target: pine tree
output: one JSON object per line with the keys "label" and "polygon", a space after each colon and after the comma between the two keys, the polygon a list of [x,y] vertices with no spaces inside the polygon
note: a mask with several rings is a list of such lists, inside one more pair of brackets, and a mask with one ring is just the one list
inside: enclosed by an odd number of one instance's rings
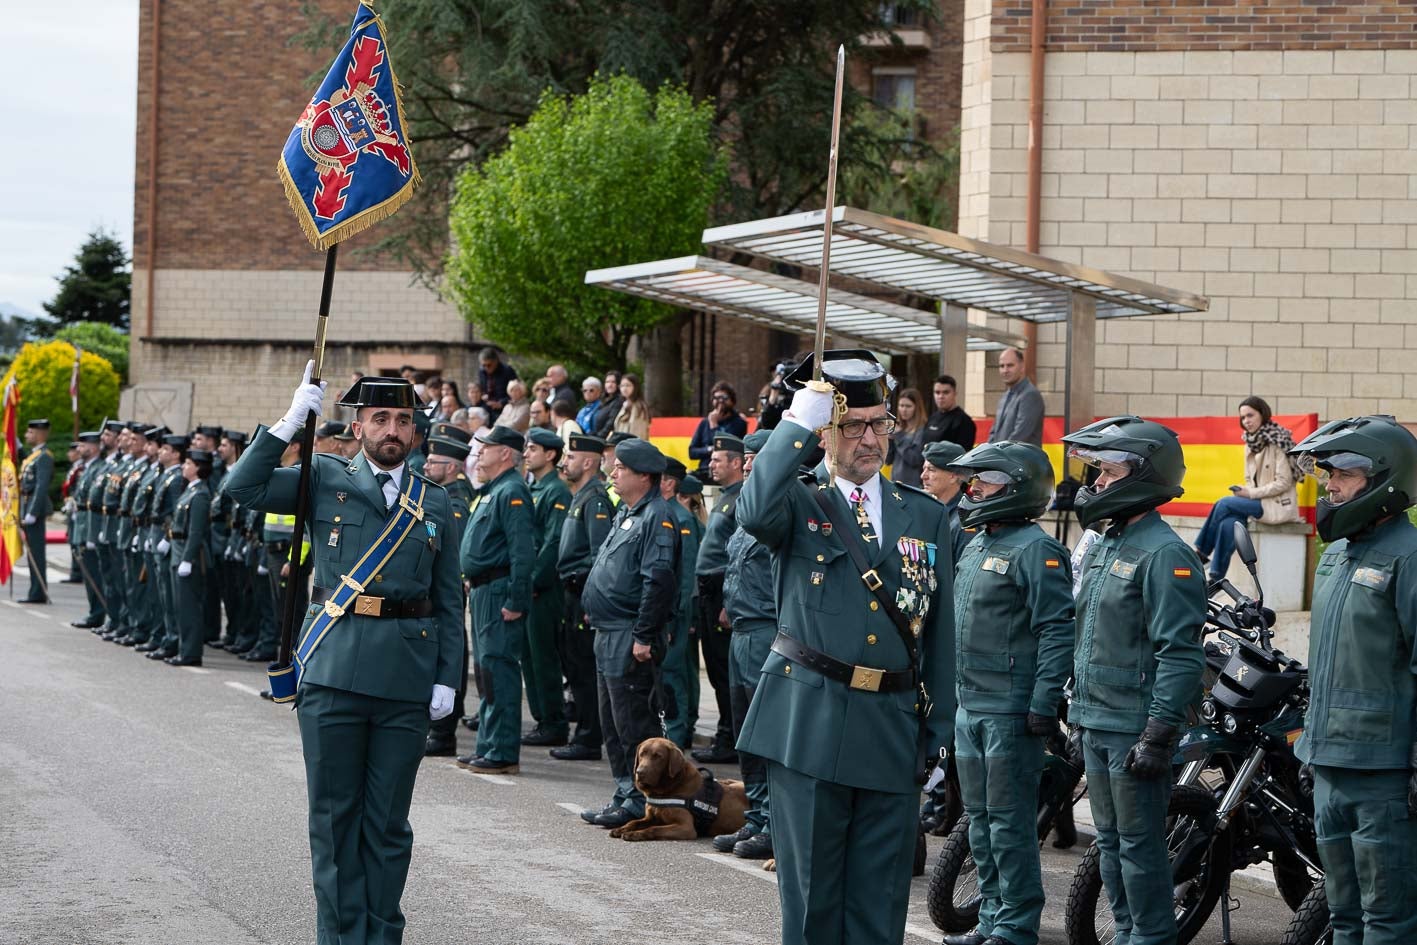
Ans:
{"label": "pine tree", "polygon": [[[91,233],[77,253],[74,264],[67,267],[59,280],[59,291],[52,300],[43,304],[43,308],[57,323],[57,327],[87,322],[96,322],[111,325],[125,332],[129,329],[131,290],[130,260],[122,245],[112,234],[100,229]],[[52,332],[56,325],[41,325]]]}

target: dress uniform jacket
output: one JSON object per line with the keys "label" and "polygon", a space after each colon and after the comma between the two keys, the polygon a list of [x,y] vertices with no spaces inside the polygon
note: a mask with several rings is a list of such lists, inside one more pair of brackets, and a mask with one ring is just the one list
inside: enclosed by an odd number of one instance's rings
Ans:
{"label": "dress uniform jacket", "polygon": [[210,532],[210,512],[211,498],[209,486],[204,480],[198,479],[186,483],[175,505],[170,533],[171,537],[171,560],[174,567],[181,563],[191,563],[194,573],[206,571],[211,564],[208,543]]}
{"label": "dress uniform jacket", "polygon": [[[450,543],[455,530],[446,492],[434,483],[427,483],[423,501],[424,521],[413,528],[365,593],[397,601],[432,599],[433,613],[423,618],[376,618],[347,612],[334,626],[308,663],[300,682],[391,700],[426,703],[435,683],[456,689],[461,661],[462,600],[456,550]],[[310,516],[315,586],[333,589],[380,533],[388,517],[384,496],[366,457],[361,455],[351,460],[319,453],[312,458]],[[238,501],[269,512],[293,513],[300,471],[298,466],[276,468],[287,443],[263,429],[227,475],[226,490]],[[319,604],[306,610],[305,627],[320,610]]]}
{"label": "dress uniform jacket", "polygon": [[515,468],[503,472],[479,493],[461,547],[462,574],[471,582],[498,568],[509,572],[487,584],[493,591],[499,621],[501,609],[524,614],[530,610],[534,559],[534,517],[530,491]]}
{"label": "dress uniform jacket", "polygon": [[20,474],[20,491],[23,499],[19,516],[33,515],[39,524],[53,511],[49,490],[54,472],[54,460],[46,444],[38,444],[22,463]]}
{"label": "dress uniform jacket", "polygon": [[[738,502],[738,518],[744,528],[772,551],[777,567],[778,624],[783,635],[849,664],[894,671],[909,669],[906,645],[853,564],[839,535],[824,532],[824,516],[812,492],[825,490],[837,528],[856,528],[854,515],[822,465],[811,483],[797,479],[798,466],[819,444],[815,433],[784,419],[759,453]],[[917,694],[910,690],[884,693],[852,689],[772,652],[766,661],[738,746],[819,780],[865,789],[905,794],[917,791]],[[927,494],[881,479],[883,533],[865,555],[889,588],[913,592],[914,606],[902,609],[909,620],[919,618],[920,676],[935,705],[925,722],[927,748],[947,747],[953,734],[954,700],[951,534],[945,508]]]}

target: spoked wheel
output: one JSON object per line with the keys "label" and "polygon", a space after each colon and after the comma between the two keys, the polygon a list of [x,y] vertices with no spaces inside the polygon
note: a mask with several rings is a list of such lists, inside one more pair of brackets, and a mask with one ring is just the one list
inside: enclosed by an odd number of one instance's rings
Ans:
{"label": "spoked wheel", "polygon": [[970,851],[968,836],[968,818],[962,816],[954,824],[944,841],[932,872],[928,889],[927,904],[932,922],[940,929],[948,933],[966,932],[977,926],[980,898],[974,861]]}
{"label": "spoked wheel", "polygon": [[[1216,830],[1215,803],[1209,791],[1195,786],[1178,786],[1173,791],[1167,815],[1167,844],[1173,879],[1173,894],[1178,930],[1177,945],[1189,943],[1206,923],[1223,891],[1231,860],[1229,832]],[[1065,908],[1065,929],[1069,945],[1109,945],[1116,940],[1115,921],[1103,890],[1100,868],[1100,850],[1094,842],[1085,853],[1075,872]]]}

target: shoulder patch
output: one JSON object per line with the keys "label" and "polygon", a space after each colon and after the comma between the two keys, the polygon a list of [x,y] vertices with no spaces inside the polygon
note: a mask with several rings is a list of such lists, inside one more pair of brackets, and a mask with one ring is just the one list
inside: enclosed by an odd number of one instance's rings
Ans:
{"label": "shoulder patch", "polygon": [[1188,568],[1173,568],[1173,576],[1177,578],[1186,579],[1192,577],[1192,569]]}
{"label": "shoulder patch", "polygon": [[667,521],[661,521],[661,525],[672,530],[674,527],[671,522]]}
{"label": "shoulder patch", "polygon": [[520,506],[524,504],[524,500],[518,498],[514,498],[509,501],[509,505],[514,506]]}
{"label": "shoulder patch", "polygon": [[1060,560],[1056,558],[1049,558],[1044,560],[1045,567],[1055,569],[1060,567]]}
{"label": "shoulder patch", "polygon": [[565,504],[557,502],[552,504],[555,510],[565,510],[566,508]]}

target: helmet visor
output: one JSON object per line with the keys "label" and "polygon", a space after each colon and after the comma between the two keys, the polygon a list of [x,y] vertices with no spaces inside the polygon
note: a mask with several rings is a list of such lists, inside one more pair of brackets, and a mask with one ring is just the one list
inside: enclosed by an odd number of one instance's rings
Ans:
{"label": "helmet visor", "polygon": [[1096,450],[1074,447],[1068,451],[1069,458],[1074,459],[1094,468],[1100,468],[1105,464],[1117,466],[1125,466],[1131,471],[1143,466],[1144,460],[1139,454],[1124,450],[1104,449]]}
{"label": "helmet visor", "polygon": [[1339,452],[1316,457],[1314,473],[1320,484],[1326,487],[1334,471],[1357,471],[1366,477],[1372,475],[1374,464],[1370,457],[1352,452]]}
{"label": "helmet visor", "polygon": [[971,484],[975,481],[997,486],[1006,486],[1014,482],[1013,477],[1007,473],[996,470],[954,470],[964,472],[967,479]]}

